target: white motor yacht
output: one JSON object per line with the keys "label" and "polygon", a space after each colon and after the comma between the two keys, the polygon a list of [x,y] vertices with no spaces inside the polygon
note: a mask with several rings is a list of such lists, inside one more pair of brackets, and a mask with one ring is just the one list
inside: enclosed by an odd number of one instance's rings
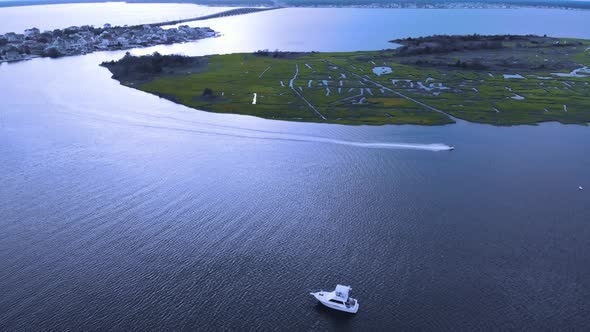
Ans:
{"label": "white motor yacht", "polygon": [[314,296],[319,302],[328,307],[333,309],[350,313],[355,313],[358,311],[359,305],[358,301],[353,298],[349,297],[349,292],[353,289],[349,286],[346,286],[338,284],[334,291],[329,292],[325,291],[313,292],[309,294]]}

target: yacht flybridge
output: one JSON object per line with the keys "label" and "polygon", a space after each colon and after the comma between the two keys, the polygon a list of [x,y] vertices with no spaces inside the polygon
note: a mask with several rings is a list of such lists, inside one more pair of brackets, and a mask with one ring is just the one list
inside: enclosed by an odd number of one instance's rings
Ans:
{"label": "yacht flybridge", "polygon": [[359,305],[358,301],[353,298],[349,297],[349,292],[353,289],[349,286],[346,286],[337,284],[334,291],[329,292],[325,291],[313,292],[309,294],[314,296],[319,302],[328,307],[333,309],[350,313],[355,313],[358,311]]}

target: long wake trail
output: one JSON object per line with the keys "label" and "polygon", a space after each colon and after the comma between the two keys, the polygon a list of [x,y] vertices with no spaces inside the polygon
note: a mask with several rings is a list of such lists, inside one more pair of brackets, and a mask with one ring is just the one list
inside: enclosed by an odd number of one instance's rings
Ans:
{"label": "long wake trail", "polygon": [[[125,116],[126,113],[80,112],[79,107],[60,103],[58,99],[54,99],[52,103],[60,106],[58,112],[62,114],[68,114],[80,118],[111,124],[115,126],[122,126],[160,130],[216,136],[231,137],[246,139],[284,141],[308,143],[315,143],[332,144],[363,148],[384,149],[398,149],[431,151],[435,152],[453,150],[454,147],[441,143],[424,144],[420,143],[378,142],[363,142],[329,138],[310,135],[293,134],[255,129],[223,125],[212,123],[207,123],[174,117],[169,114],[145,114],[133,113],[133,116]],[[88,111],[88,107],[83,109]]]}
{"label": "long wake trail", "polygon": [[416,150],[435,151],[433,152],[442,151],[446,151],[453,150],[454,147],[444,144],[440,143],[424,144],[400,143],[383,143],[375,142],[371,143],[357,142],[346,141],[336,140],[331,140],[329,143],[345,145],[360,147],[370,148],[387,149],[405,149]]}
{"label": "long wake trail", "polygon": [[227,132],[216,130],[200,129],[182,128],[166,126],[147,125],[139,125],[145,127],[186,132],[190,132],[209,135],[233,137],[239,138],[261,140],[267,140],[284,141],[308,143],[317,143],[343,145],[355,147],[381,149],[396,149],[417,150],[438,152],[439,151],[449,151],[454,149],[454,147],[441,143],[422,144],[418,143],[405,143],[383,142],[360,142],[326,138],[313,136],[263,132],[259,134],[249,132],[241,133],[238,131]]}

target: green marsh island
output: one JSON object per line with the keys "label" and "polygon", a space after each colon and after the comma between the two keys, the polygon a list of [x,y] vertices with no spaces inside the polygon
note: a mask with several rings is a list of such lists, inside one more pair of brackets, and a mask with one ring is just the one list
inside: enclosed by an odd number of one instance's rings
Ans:
{"label": "green marsh island", "polygon": [[470,35],[466,36],[432,36],[391,41],[402,46],[390,50],[341,53],[303,53],[270,51],[197,57],[151,55],[136,57],[128,54],[120,60],[103,63],[123,85],[141,90],[199,110],[214,112],[243,114],[281,120],[362,125],[403,124],[440,125],[454,123],[456,118],[474,122],[501,125],[533,124],[550,121],[572,124],[588,124],[590,117],[590,40],[530,36],[500,35],[494,36]]}

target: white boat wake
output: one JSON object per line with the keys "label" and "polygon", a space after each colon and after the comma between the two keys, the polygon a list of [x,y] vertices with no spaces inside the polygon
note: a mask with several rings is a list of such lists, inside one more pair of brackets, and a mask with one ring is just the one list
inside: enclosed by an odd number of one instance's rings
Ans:
{"label": "white boat wake", "polygon": [[312,136],[287,134],[275,132],[261,131],[258,132],[245,129],[240,130],[236,128],[237,130],[229,132],[222,130],[209,128],[205,129],[181,128],[169,126],[142,125],[142,127],[154,128],[168,130],[197,133],[209,135],[234,137],[250,139],[284,141],[310,143],[317,143],[343,145],[355,147],[381,149],[396,149],[417,150],[437,152],[454,150],[454,147],[446,144],[440,143],[423,144],[415,143],[371,142],[360,142],[334,139]]}
{"label": "white boat wake", "polygon": [[440,143],[423,144],[415,143],[404,143],[382,142],[361,142],[333,139],[320,137],[284,134],[262,137],[252,136],[247,136],[251,138],[269,139],[291,141],[300,142],[319,143],[343,145],[356,147],[380,149],[407,149],[412,150],[433,151],[433,152],[454,150],[454,147],[446,144]]}
{"label": "white boat wake", "polygon": [[407,149],[414,150],[435,151],[433,152],[442,151],[446,151],[453,150],[454,147],[441,143],[425,144],[403,143],[374,142],[359,142],[322,138],[311,138],[292,139],[290,140],[299,141],[312,142],[334,144],[368,148],[385,149]]}
{"label": "white boat wake", "polygon": [[[453,146],[441,143],[424,144],[418,143],[383,142],[364,142],[354,141],[302,134],[293,134],[277,131],[241,127],[215,123],[203,122],[189,118],[195,115],[190,113],[166,114],[140,112],[134,112],[128,109],[124,112],[105,112],[103,108],[81,107],[64,103],[58,96],[52,96],[52,104],[59,105],[57,112],[92,121],[99,121],[103,123],[111,123],[118,126],[126,126],[171,131],[180,133],[232,137],[256,140],[267,140],[312,143],[332,144],[363,148],[384,149],[398,149],[431,151],[436,152],[454,150]],[[253,93],[253,105],[257,100],[257,94]]]}
{"label": "white boat wake", "polygon": [[440,143],[428,144],[418,144],[396,143],[363,143],[359,142],[337,141],[337,140],[330,143],[362,147],[369,148],[392,149],[407,149],[416,150],[435,151],[433,152],[442,151],[447,151],[454,150],[454,147],[444,144]]}

